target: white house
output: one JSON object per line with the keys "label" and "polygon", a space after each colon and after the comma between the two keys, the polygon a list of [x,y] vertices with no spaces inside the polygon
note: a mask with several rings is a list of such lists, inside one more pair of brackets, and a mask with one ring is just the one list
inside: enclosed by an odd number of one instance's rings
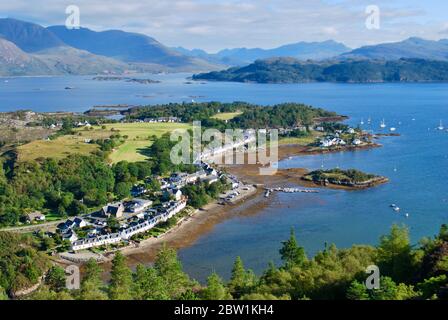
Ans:
{"label": "white house", "polygon": [[133,213],[139,213],[144,211],[151,206],[153,202],[149,200],[139,199],[133,199],[131,203],[128,207],[128,210]]}
{"label": "white house", "polygon": [[166,195],[170,197],[173,196],[176,201],[180,201],[182,198],[182,191],[180,189],[176,188],[171,188],[166,190]]}

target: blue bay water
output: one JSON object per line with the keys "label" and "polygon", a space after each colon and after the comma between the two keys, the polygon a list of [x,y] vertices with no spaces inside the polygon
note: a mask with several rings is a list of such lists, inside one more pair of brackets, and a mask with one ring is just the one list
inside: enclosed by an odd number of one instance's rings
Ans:
{"label": "blue bay water", "polygon": [[[448,84],[310,84],[276,85],[225,83],[185,84],[187,74],[177,75],[151,75],[150,78],[162,80],[160,84],[147,85],[119,82],[97,82],[88,77],[22,78],[0,79],[0,111],[9,111],[19,109],[32,109],[36,111],[83,111],[95,105],[116,104],[150,104],[187,101],[246,101],[265,105],[283,102],[302,102],[350,116],[349,124],[356,125],[363,119],[372,118],[372,128],[365,125],[364,129],[379,132],[380,121],[384,118],[388,126],[395,126],[401,137],[384,137],[379,141],[384,147],[363,151],[297,157],[281,162],[282,167],[303,167],[311,169],[339,167],[344,168],[355,168],[389,177],[390,183],[370,190],[351,192],[335,190],[323,190],[318,194],[277,194],[272,199],[272,204],[257,215],[233,217],[215,226],[211,232],[203,235],[190,247],[180,250],[179,254],[187,271],[201,281],[205,274],[216,271],[226,278],[237,255],[241,256],[247,266],[258,272],[262,271],[270,261],[279,262],[278,250],[282,240],[287,239],[291,227],[295,228],[300,243],[304,245],[310,255],[323,248],[326,243],[334,243],[340,247],[348,247],[355,243],[376,243],[381,235],[387,233],[393,223],[403,223],[409,226],[414,244],[423,236],[434,236],[442,223],[448,223],[447,165],[448,161],[448,132],[434,130],[442,119],[448,126]],[[403,209],[398,215],[389,208],[390,203],[395,203]],[[64,90],[68,86],[77,88],[73,90]]]}

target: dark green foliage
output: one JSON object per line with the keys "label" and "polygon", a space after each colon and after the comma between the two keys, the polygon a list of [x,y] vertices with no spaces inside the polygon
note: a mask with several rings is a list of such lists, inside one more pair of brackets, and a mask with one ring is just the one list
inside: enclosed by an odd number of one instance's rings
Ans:
{"label": "dark green foliage", "polygon": [[448,62],[419,59],[402,59],[390,61],[378,60],[359,60],[327,61],[319,63],[313,62],[305,62],[290,58],[273,58],[265,60],[259,60],[250,65],[243,67],[235,67],[226,70],[194,75],[193,78],[197,80],[223,81],[244,82],[273,83],[331,82],[359,82],[363,83],[376,82],[443,82],[448,81]]}
{"label": "dark green foliage", "polygon": [[[421,246],[415,249],[410,248],[407,229],[394,226],[389,234],[381,238],[380,246],[353,246],[348,249],[338,249],[332,244],[309,260],[305,258],[303,249],[298,246],[293,231],[288,241],[284,241],[281,254],[286,264],[278,269],[272,262],[260,277],[245,269],[242,260],[238,257],[234,264],[229,282],[226,285],[216,272],[210,275],[204,287],[193,281],[184,272],[175,251],[164,247],[158,254],[153,266],[149,267],[138,265],[134,273],[127,267],[123,256],[119,252],[114,258],[111,275],[111,280],[107,287],[100,279],[101,270],[96,262],[91,260],[87,263],[81,285],[81,290],[72,292],[61,290],[62,282],[62,271],[53,267],[47,276],[46,286],[33,295],[33,299],[89,299],[98,300],[107,299],[106,291],[111,299],[159,300],[172,299],[186,300],[207,299],[215,300],[228,299],[255,299],[259,300],[294,299],[304,300],[309,299],[390,300],[444,299],[448,284],[444,262],[448,258],[444,252],[438,260],[440,276],[431,276],[434,272],[421,262],[433,254],[434,248],[438,248],[446,239],[445,227],[442,227],[440,235],[432,240],[425,239]],[[367,278],[366,267],[378,264],[381,273],[379,289],[367,289],[364,284]],[[2,282],[0,288],[5,286],[6,274],[3,270],[20,269],[21,267],[5,267],[5,261],[10,261],[2,258]],[[422,279],[417,279],[414,275],[419,275]]]}
{"label": "dark green foliage", "polygon": [[245,110],[252,105],[242,102],[225,103],[215,102],[206,102],[204,103],[181,103],[183,104],[174,103],[144,107],[137,107],[130,109],[130,113],[129,117],[133,119],[138,119],[166,117],[177,117],[183,122],[187,122],[198,121],[208,119],[210,120],[210,125],[214,121],[210,118],[220,112],[233,112]]}
{"label": "dark green foliage", "polygon": [[206,288],[202,291],[201,296],[204,300],[227,300],[231,298],[231,296],[228,292],[221,278],[215,273],[214,273],[207,278],[207,284]]}
{"label": "dark green foliage", "polygon": [[125,258],[120,252],[117,252],[112,262],[111,279],[109,287],[109,298],[112,300],[128,300],[132,299],[132,290],[131,292],[132,284],[132,274],[131,270],[127,267],[126,263]]}
{"label": "dark green foliage", "polygon": [[294,229],[291,230],[290,238],[286,241],[282,243],[283,245],[279,252],[285,268],[291,268],[295,266],[300,266],[304,264],[307,260],[304,248],[297,245],[297,241],[295,235]]}
{"label": "dark green foliage", "polygon": [[92,259],[90,259],[86,265],[83,278],[81,284],[81,289],[78,298],[82,300],[106,300],[107,296],[103,289],[103,283],[101,279],[101,268],[98,266],[97,262]]}
{"label": "dark green foliage", "polygon": [[210,185],[207,183],[203,182],[192,185],[185,186],[182,190],[183,194],[187,196],[189,205],[195,208],[200,208],[204,206],[214,199],[217,199],[221,193],[229,189],[229,186],[223,181],[220,180]]}
{"label": "dark green foliage", "polygon": [[59,292],[65,289],[66,285],[66,279],[65,270],[62,268],[58,266],[54,266],[50,268],[50,269],[47,273],[45,280],[46,285],[48,285],[50,289],[54,291]]}
{"label": "dark green foliage", "polygon": [[[108,193],[113,192],[115,181],[111,170],[100,157],[72,155],[58,162],[51,159],[46,159],[41,163],[33,162],[17,163],[8,176],[4,188],[0,188],[0,225],[14,225],[26,211],[47,209],[57,213],[62,216],[85,213],[86,209],[85,205],[90,206],[102,205],[108,201]],[[79,201],[84,200],[84,205]]]}
{"label": "dark green foliage", "polygon": [[375,178],[378,178],[378,176],[371,174],[365,173],[361,171],[354,169],[350,169],[346,170],[335,168],[337,169],[323,170],[319,170],[313,171],[307,174],[303,179],[308,180],[318,183],[322,183],[328,181],[329,183],[338,184],[350,185],[364,183]]}
{"label": "dark green foliage", "polygon": [[80,215],[88,212],[88,207],[92,208],[106,204],[114,196],[120,199],[129,197],[132,184],[147,177],[151,174],[151,164],[147,162],[130,163],[121,162],[111,167],[106,164],[102,158],[95,156],[70,155],[70,156],[58,162],[53,159],[44,159],[40,163],[36,162],[16,163],[12,170],[6,175],[3,166],[0,166],[0,225],[15,225],[26,212],[37,210],[50,211],[56,213],[62,217]]}
{"label": "dark green foliage", "polygon": [[45,255],[37,251],[36,245],[31,237],[14,234],[6,232],[0,232],[0,287],[4,289],[8,294],[21,289],[27,288],[37,283],[49,266],[49,260]]}
{"label": "dark green foliage", "polygon": [[[306,105],[295,103],[287,103],[271,106],[266,106],[256,105],[239,102],[228,103],[210,102],[209,103],[179,104],[173,104],[134,108],[129,110],[131,114],[129,117],[133,119],[141,119],[157,117],[170,117],[172,116],[180,118],[185,122],[190,122],[195,120],[200,121],[202,126],[215,128],[221,131],[226,128],[252,129],[265,128],[287,128],[299,125],[312,125],[313,119],[321,117],[336,117],[336,113],[323,110],[319,108],[313,108]],[[242,114],[227,122],[220,120],[212,119],[211,117],[221,112],[235,112],[237,111],[242,112]],[[165,144],[169,143],[166,140]]]}

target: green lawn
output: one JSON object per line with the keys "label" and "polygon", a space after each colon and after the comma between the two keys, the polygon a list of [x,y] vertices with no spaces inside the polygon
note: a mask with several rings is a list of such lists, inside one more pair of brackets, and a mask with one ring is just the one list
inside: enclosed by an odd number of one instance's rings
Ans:
{"label": "green lawn", "polygon": [[306,137],[285,137],[279,138],[279,145],[296,144],[306,146],[314,142],[315,142],[316,138],[320,136],[321,136],[321,134],[316,132],[312,132],[314,133]]}
{"label": "green lawn", "polygon": [[27,144],[17,147],[19,161],[26,161],[35,160],[42,157],[47,158],[54,158],[58,160],[62,159],[71,154],[80,154],[87,155],[99,149],[98,146],[86,143],[85,138],[77,136],[63,136],[51,141],[43,140],[37,140]]}
{"label": "green lawn", "polygon": [[145,149],[151,146],[152,142],[151,136],[159,137],[168,132],[178,129],[189,129],[192,125],[181,123],[119,123],[105,125],[105,130],[101,127],[92,127],[92,130],[83,128],[76,129],[76,135],[71,135],[63,136],[51,141],[41,140],[37,140],[17,148],[19,161],[24,161],[35,160],[42,157],[54,158],[58,160],[66,157],[71,154],[79,154],[88,155],[99,149],[97,145],[86,143],[85,139],[106,139],[118,133],[123,137],[127,136],[124,143],[111,153],[110,157],[110,161],[114,163],[125,160],[131,162],[142,161],[148,158],[144,153]]}
{"label": "green lawn", "polygon": [[240,112],[229,112],[227,113],[219,113],[212,117],[213,119],[224,120],[222,121],[230,120],[244,113]]}
{"label": "green lawn", "polygon": [[176,129],[189,129],[191,125],[183,123],[118,123],[116,124],[109,124],[105,125],[105,130],[101,127],[93,127],[93,130],[89,130],[79,129],[79,130],[84,138],[95,139],[102,139],[107,138],[114,134],[119,133],[122,137],[127,136],[126,141],[115,150],[114,150],[110,156],[111,163],[116,163],[122,161],[136,162],[148,159],[144,152],[153,142],[151,138],[153,135],[159,137],[168,132],[172,132]]}

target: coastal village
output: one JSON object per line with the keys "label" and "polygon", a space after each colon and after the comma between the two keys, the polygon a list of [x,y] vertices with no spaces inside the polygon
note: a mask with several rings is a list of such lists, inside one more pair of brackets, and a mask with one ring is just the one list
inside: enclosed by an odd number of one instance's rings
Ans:
{"label": "coastal village", "polygon": [[[76,217],[58,225],[57,232],[61,234],[62,238],[69,241],[71,245],[70,249],[74,252],[100,247],[105,248],[116,245],[125,245],[133,242],[134,236],[147,234],[158,225],[167,221],[187,209],[187,198],[182,192],[183,187],[200,182],[212,184],[222,179],[229,185],[230,189],[221,194],[218,204],[223,205],[232,204],[254,193],[256,189],[254,185],[246,185],[233,175],[224,172],[217,167],[212,165],[214,159],[234,150],[240,150],[247,151],[250,144],[256,142],[256,137],[253,132],[245,131],[242,139],[214,148],[206,147],[196,160],[197,171],[193,173],[178,172],[172,174],[169,178],[156,177],[161,185],[158,194],[161,203],[157,205],[146,197],[148,191],[144,185],[135,185],[131,191],[132,199],[108,204],[97,211],[82,217]],[[358,146],[370,143],[369,137],[363,133],[347,126],[331,133],[326,131],[321,125],[317,124],[312,130],[323,134],[315,141],[319,148],[324,149],[345,146]],[[267,189],[266,196],[274,191],[314,193],[319,191],[306,189],[290,188]],[[178,122],[177,118],[164,118],[146,119],[142,121],[150,123],[167,122]],[[118,224],[112,229],[109,221],[113,221]],[[82,126],[91,126],[88,122],[78,124]],[[44,221],[45,217],[39,216],[40,221]],[[34,221],[39,221],[36,217]]]}
{"label": "coastal village", "polygon": [[[234,150],[246,152],[257,143],[257,137],[255,131],[247,130],[240,137],[230,143],[220,145],[215,147],[205,146],[194,162],[196,171],[192,173],[177,172],[168,177],[150,176],[147,180],[156,179],[160,186],[160,190],[146,190],[145,181],[133,186],[131,193],[131,198],[110,203],[95,211],[88,214],[71,218],[57,225],[57,233],[65,242],[70,244],[67,250],[76,253],[87,250],[107,252],[111,249],[137,243],[141,240],[158,234],[152,232],[159,225],[165,223],[174,217],[191,215],[194,209],[188,206],[188,197],[183,194],[182,188],[201,182],[210,185],[223,180],[229,189],[222,193],[217,201],[218,205],[226,205],[235,203],[244,199],[256,192],[256,187],[252,185],[247,185],[234,176],[221,170],[218,165],[214,165],[215,160],[221,158]],[[317,122],[311,127],[299,126],[278,128],[280,137],[288,136],[295,132],[308,133],[315,137],[315,142],[309,145],[309,149],[323,151],[344,148],[360,147],[372,144],[372,136],[359,129],[355,129],[339,123]],[[122,125],[145,124],[176,124],[181,123],[180,117],[148,117],[140,119],[123,119],[119,121]],[[27,215],[28,224],[41,224],[46,222],[46,216],[39,212],[34,212]],[[265,197],[276,191],[313,193],[318,191],[284,187],[274,189],[266,188]],[[92,123],[87,120],[74,122],[75,128],[91,131],[96,124]],[[62,121],[49,124],[49,129],[54,130],[62,127]],[[83,139],[85,144],[90,144],[92,139]],[[268,133],[270,129],[264,129],[264,134]]]}
{"label": "coastal village", "polygon": [[[76,252],[82,250],[130,241],[134,235],[148,232],[159,224],[172,218],[187,208],[187,198],[182,193],[181,189],[187,185],[202,182],[209,184],[215,183],[222,178],[231,186],[229,191],[222,194],[220,202],[222,205],[235,202],[241,194],[252,190],[254,186],[246,186],[235,177],[224,173],[203,162],[197,165],[197,171],[191,174],[183,173],[174,173],[167,179],[159,178],[160,186],[159,194],[161,201],[159,205],[154,206],[152,201],[144,198],[148,191],[142,186],[136,185],[132,190],[133,199],[109,204],[97,211],[85,216],[68,220],[58,225],[57,229],[64,239],[70,241],[72,250]],[[111,233],[109,223],[111,218],[118,223],[117,230]],[[78,233],[87,234],[81,238]]]}

